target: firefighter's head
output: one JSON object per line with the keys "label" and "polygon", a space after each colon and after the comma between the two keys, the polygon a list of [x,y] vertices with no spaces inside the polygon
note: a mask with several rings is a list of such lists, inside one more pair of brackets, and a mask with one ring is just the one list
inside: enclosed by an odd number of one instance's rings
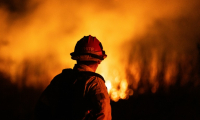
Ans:
{"label": "firefighter's head", "polygon": [[101,43],[97,38],[90,35],[89,36],[85,36],[77,42],[77,43],[75,47],[74,52],[73,52],[70,54],[72,59],[75,60],[77,60],[77,62],[100,62],[106,58],[107,56],[104,51]]}

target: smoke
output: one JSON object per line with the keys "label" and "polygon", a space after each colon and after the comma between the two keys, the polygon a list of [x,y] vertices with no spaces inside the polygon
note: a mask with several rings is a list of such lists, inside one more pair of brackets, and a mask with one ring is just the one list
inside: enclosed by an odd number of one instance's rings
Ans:
{"label": "smoke", "polygon": [[174,18],[156,19],[152,25],[147,28],[145,35],[140,36],[132,38],[126,45],[131,49],[127,57],[128,59],[127,65],[126,67],[129,84],[132,89],[137,90],[140,94],[150,90],[155,93],[159,87],[163,87],[167,90],[172,86],[182,86],[190,85],[190,87],[198,86],[200,77],[199,74],[200,69],[199,65],[200,56],[199,52],[200,34],[199,30],[200,28],[200,22],[199,24],[200,17],[197,11],[199,11],[199,8],[195,7],[190,11],[187,11],[187,13],[178,15]]}
{"label": "smoke", "polygon": [[[135,0],[134,1],[128,0],[121,1],[117,0],[103,0],[99,1],[85,0],[74,1],[60,0],[0,0],[0,70],[5,76],[9,76],[12,82],[18,85],[20,88],[24,86],[38,87],[42,86],[45,87],[56,74],[60,73],[63,68],[72,67],[75,62],[70,59],[69,53],[73,51],[76,42],[84,36],[90,34],[97,37],[101,41],[109,57],[98,67],[98,72],[104,76],[107,81],[110,81],[112,89],[110,95],[117,99],[124,98],[128,95],[133,93],[137,89],[142,88],[140,92],[149,87],[154,93],[162,82],[171,85],[175,84],[179,73],[193,74],[191,71],[198,71],[194,64],[198,64],[198,52],[197,45],[199,38],[199,4],[198,0],[187,1],[175,0],[164,1],[148,0],[143,1]],[[129,85],[134,91],[132,91],[127,88]],[[127,95],[121,94],[126,93]],[[120,95],[115,95],[119,93]]]}

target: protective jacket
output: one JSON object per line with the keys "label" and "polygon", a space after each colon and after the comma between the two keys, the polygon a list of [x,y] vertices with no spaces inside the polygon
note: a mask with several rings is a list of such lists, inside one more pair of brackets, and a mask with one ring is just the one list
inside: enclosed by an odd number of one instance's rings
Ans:
{"label": "protective jacket", "polygon": [[73,69],[64,69],[61,74],[57,75],[51,82],[49,86],[45,89],[40,98],[36,106],[35,111],[35,118],[38,119],[62,120],[111,120],[111,112],[110,99],[102,76],[96,73],[93,72],[91,68],[85,65],[80,65],[76,64]]}

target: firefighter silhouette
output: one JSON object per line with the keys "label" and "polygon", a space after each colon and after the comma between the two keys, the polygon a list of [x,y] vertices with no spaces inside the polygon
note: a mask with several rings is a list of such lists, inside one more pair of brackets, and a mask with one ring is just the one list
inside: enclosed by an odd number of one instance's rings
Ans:
{"label": "firefighter silhouette", "polygon": [[51,82],[43,92],[39,99],[37,104],[35,108],[35,119],[40,120],[40,119],[65,120],[111,120],[111,111],[110,100],[105,83],[104,78],[100,75],[95,72],[98,66],[107,56],[104,51],[101,43],[96,37],[90,36],[85,36],[77,42],[74,51],[70,54],[72,59],[77,61],[77,64],[75,64],[73,69],[64,69],[61,73],[54,77]]}

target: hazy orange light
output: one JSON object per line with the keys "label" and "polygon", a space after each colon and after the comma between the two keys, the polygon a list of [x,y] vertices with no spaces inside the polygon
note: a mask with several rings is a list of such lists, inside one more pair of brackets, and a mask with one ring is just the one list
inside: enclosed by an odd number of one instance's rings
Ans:
{"label": "hazy orange light", "polygon": [[[145,0],[147,1],[132,0],[116,1],[117,0],[101,1],[94,1],[90,0],[86,1],[54,0],[28,0],[26,7],[27,11],[10,11],[4,6],[0,7],[0,13],[1,17],[0,22],[0,71],[9,76],[12,82],[17,84],[21,87],[25,86],[38,88],[39,87],[45,88],[53,77],[65,68],[72,68],[76,61],[72,61],[69,54],[72,52],[77,41],[85,35],[91,35],[95,36],[101,41],[108,56],[100,65],[97,70],[105,79],[108,92],[112,100],[117,101],[120,99],[126,99],[136,92],[143,93],[149,88],[153,94],[161,87],[160,80],[165,87],[175,84],[178,74],[181,74],[181,84],[187,83],[192,71],[194,71],[194,78],[199,78],[195,64],[199,63],[197,57],[198,51],[194,46],[195,42],[191,44],[190,38],[194,38],[189,35],[187,39],[181,36],[182,33],[178,25],[179,22],[172,24],[175,19],[192,10],[196,5],[195,1],[190,2],[178,0],[170,1]],[[190,54],[183,52],[188,50],[192,51]],[[166,30],[162,29],[162,23]],[[196,85],[199,83],[195,81]]]}

